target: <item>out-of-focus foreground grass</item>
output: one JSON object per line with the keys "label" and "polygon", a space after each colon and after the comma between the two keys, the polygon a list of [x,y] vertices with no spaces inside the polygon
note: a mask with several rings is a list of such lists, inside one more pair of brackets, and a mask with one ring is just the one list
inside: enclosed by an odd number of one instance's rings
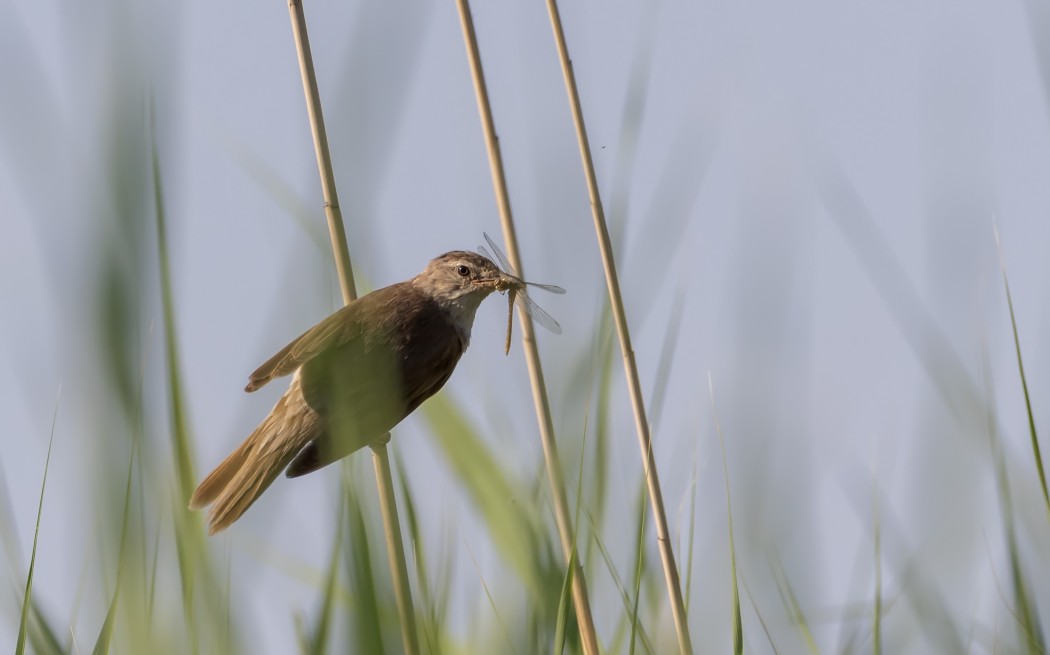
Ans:
{"label": "out-of-focus foreground grass", "polygon": [[[820,404],[784,409],[806,395],[778,391],[787,376],[763,377],[766,369],[792,368],[803,379],[822,346],[812,340],[821,325],[794,325],[782,303],[808,281],[799,269],[808,247],[789,225],[771,239],[746,218],[775,210],[761,198],[744,201],[735,260],[724,264],[735,299],[728,319],[742,333],[724,348],[735,371],[723,388],[681,355],[689,341],[716,338],[692,330],[682,307],[716,279],[677,275],[665,253],[686,237],[713,147],[686,129],[682,141],[697,147],[688,157],[672,144],[649,212],[630,213],[633,145],[645,112],[647,51],[642,47],[627,86],[620,147],[607,200],[626,281],[631,319],[651,327],[643,360],[660,464],[690,472],[665,489],[697,652],[725,652],[737,644],[747,652],[1045,652],[1050,590],[1050,506],[1039,470],[1037,417],[1045,412],[1045,397],[1007,403],[1030,429],[1023,440],[1006,440],[995,390],[992,356],[1002,345],[961,353],[954,333],[945,332],[852,181],[830,157],[799,154],[813,175],[783,183],[804,186],[843,239],[835,243],[864,276],[922,379],[916,433],[930,432],[930,445],[899,456],[914,470],[912,497],[885,481],[903,476],[867,464],[866,454],[841,458],[842,470],[816,475],[824,440],[806,440],[809,413],[840,411]],[[157,101],[179,99],[172,62],[122,21],[163,22],[164,11],[144,19],[110,6],[105,37],[74,37],[71,51],[94,54],[106,90],[89,109],[91,130],[77,131],[61,94],[83,92],[82,82],[55,89],[40,53],[29,55],[9,86],[21,91],[0,113],[8,174],[52,261],[50,286],[62,289],[58,351],[73,371],[57,404],[55,433],[5,435],[0,460],[5,469],[31,470],[41,487],[13,489],[0,477],[0,529],[5,555],[0,624],[29,653],[232,653],[265,651],[253,606],[260,588],[254,575],[232,575],[234,559],[311,590],[311,601],[265,621],[285,626],[302,652],[400,652],[401,642],[371,477],[359,461],[342,466],[323,560],[307,562],[246,540],[210,540],[186,501],[210,460],[204,460],[189,403],[223,402],[190,390],[182,374],[196,346],[181,330],[177,289],[185,272],[171,255],[174,242],[187,238],[171,192],[174,163],[186,156],[170,138],[178,113]],[[579,652],[573,614],[561,604],[566,568],[558,547],[542,469],[517,465],[486,433],[492,416],[527,420],[505,431],[531,438],[530,398],[522,386],[494,394],[487,380],[467,378],[463,396],[442,393],[420,408],[434,463],[454,483],[466,517],[440,526],[421,514],[432,487],[392,445],[421,640],[425,653]],[[580,324],[549,373],[561,395],[560,443],[600,640],[610,653],[669,653],[675,642],[620,376],[619,355],[605,307],[569,315]],[[241,163],[265,195],[315,238],[323,219],[248,154]],[[75,473],[43,482],[45,464],[8,445],[16,439],[44,444],[54,435],[56,449],[81,454]],[[355,250],[383,252],[379,227],[357,214],[348,230]],[[18,26],[7,25],[0,54],[33,53],[35,40]],[[958,529],[924,530],[923,519],[947,507],[967,515]],[[334,99],[329,123],[348,120],[363,134],[375,120]],[[1020,375],[1032,330],[1017,325],[1010,307],[1017,369]],[[367,59],[351,42],[345,79],[384,84],[357,72]],[[495,554],[499,566],[454,564],[477,549]],[[40,512],[38,541],[23,520],[26,497]],[[765,283],[755,261],[800,277]],[[867,371],[846,368],[842,384],[871,385]],[[352,152],[343,171],[363,171],[376,162]],[[304,125],[281,115],[273,124],[304,139]],[[521,411],[479,410],[462,396],[515,407]],[[402,103],[415,102],[408,79],[392,83]],[[322,243],[307,266],[325,271],[328,248]],[[726,451],[724,468],[706,462],[719,459],[716,410]],[[675,288],[666,313],[651,290]],[[748,340],[756,324],[785,337]],[[12,351],[9,361],[22,368],[33,356]],[[42,587],[41,574],[48,569],[67,572]],[[1005,322],[1004,316],[977,316],[979,325]],[[52,208],[78,216],[75,221],[53,219]],[[633,219],[645,234],[628,241]],[[66,413],[93,420],[64,424]]]}

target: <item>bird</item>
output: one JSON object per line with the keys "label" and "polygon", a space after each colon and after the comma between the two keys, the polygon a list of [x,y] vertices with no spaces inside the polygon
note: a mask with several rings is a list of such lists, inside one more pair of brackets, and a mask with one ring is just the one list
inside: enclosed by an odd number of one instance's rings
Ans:
{"label": "bird", "polygon": [[[468,346],[475,315],[482,301],[495,291],[510,291],[510,304],[517,297],[522,307],[542,315],[541,323],[555,329],[558,325],[523,294],[526,283],[481,254],[456,250],[437,256],[416,277],[368,293],[331,314],[282,348],[250,375],[245,391],[254,392],[276,378],[292,375],[289,387],[254,431],[202,481],[190,498],[189,509],[210,508],[207,518],[209,535],[227,528],[246,512],[283,470],[290,479],[312,473],[362,448],[388,440],[389,431],[445,385]],[[501,263],[509,266],[493,242],[489,240]],[[563,294],[559,287],[536,285]]]}

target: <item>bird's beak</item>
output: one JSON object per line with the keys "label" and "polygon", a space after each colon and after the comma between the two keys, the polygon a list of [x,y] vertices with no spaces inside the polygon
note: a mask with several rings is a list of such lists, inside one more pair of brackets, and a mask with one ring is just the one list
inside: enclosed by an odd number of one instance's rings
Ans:
{"label": "bird's beak", "polygon": [[478,279],[474,281],[475,284],[482,287],[489,288],[495,291],[504,292],[513,288],[522,288],[523,282],[514,276],[505,273],[501,273],[492,277]]}
{"label": "bird's beak", "polygon": [[504,273],[501,273],[499,276],[491,279],[491,283],[495,291],[504,292],[513,289],[519,289],[524,286],[523,282],[515,276]]}

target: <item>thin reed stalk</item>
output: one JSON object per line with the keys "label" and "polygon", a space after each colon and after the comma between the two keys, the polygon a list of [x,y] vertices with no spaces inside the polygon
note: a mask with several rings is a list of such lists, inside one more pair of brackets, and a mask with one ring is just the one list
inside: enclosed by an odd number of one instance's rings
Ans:
{"label": "thin reed stalk", "polygon": [[[572,594],[584,652],[590,655],[597,655],[599,651],[584,574],[578,559],[573,556],[575,541],[575,525],[571,522],[560,459],[532,321],[528,313],[518,308],[522,337],[551,493],[556,523],[564,555],[569,566],[574,567],[572,578]],[[457,0],[457,4],[489,160],[490,169],[507,253],[515,272],[524,279],[525,276],[518,247],[502,158],[491,109],[470,8],[467,0]]]}
{"label": "thin reed stalk", "polygon": [[[309,43],[304,12],[301,0],[289,0],[289,11],[306,101],[308,114],[321,180],[325,211],[344,304],[352,303],[357,296],[345,230],[339,205],[334,175],[323,118],[321,103]],[[405,654],[413,655],[419,652],[419,642],[398,515],[387,446],[388,436],[372,446],[372,452],[391,573],[399,615]]]}
{"label": "thin reed stalk", "polygon": [[628,327],[601,198],[597,183],[578,92],[556,1],[547,0],[547,6],[564,78],[589,194],[593,217],[615,324],[620,343],[629,393],[634,413],[636,429],[657,533],[658,545],[680,650],[689,654],[693,652],[684,602],[665,512],[638,373]]}

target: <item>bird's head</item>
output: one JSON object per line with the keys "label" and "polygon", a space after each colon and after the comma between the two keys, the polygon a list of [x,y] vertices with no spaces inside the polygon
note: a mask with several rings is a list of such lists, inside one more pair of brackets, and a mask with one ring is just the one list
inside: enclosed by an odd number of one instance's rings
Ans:
{"label": "bird's head", "polygon": [[522,282],[517,278],[504,272],[493,262],[480,254],[466,251],[452,251],[441,255],[430,262],[425,269],[412,280],[412,284],[442,305],[454,312],[457,322],[465,318],[472,322],[476,310],[482,301],[494,291],[503,291],[513,288],[520,288]]}

